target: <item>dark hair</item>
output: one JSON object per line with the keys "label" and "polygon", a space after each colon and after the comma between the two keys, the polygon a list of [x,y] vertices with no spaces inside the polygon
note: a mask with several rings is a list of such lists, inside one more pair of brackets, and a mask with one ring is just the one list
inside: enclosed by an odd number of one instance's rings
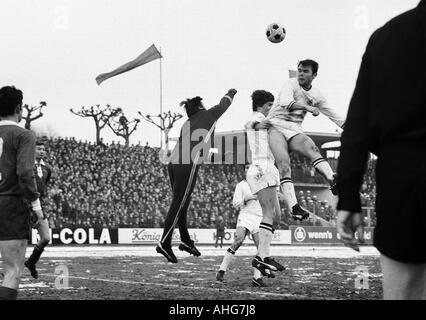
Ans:
{"label": "dark hair", "polygon": [[310,59],[306,59],[298,62],[298,68],[300,64],[301,65],[304,67],[306,67],[310,66],[312,70],[312,73],[315,74],[317,73],[319,68],[319,64],[315,61]]}
{"label": "dark hair", "polygon": [[17,89],[13,86],[6,86],[0,89],[0,116],[2,117],[6,117],[15,114],[15,109],[17,105],[22,105],[23,95],[21,90]]}
{"label": "dark hair", "polygon": [[267,91],[263,90],[257,90],[253,92],[251,96],[252,100],[252,107],[253,111],[256,111],[258,107],[262,107],[265,103],[269,102],[274,101],[274,97],[273,94]]}
{"label": "dark hair", "polygon": [[186,110],[188,118],[189,117],[190,117],[194,114],[200,110],[204,110],[205,109],[202,104],[202,102],[201,104],[202,98],[198,96],[194,97],[195,98],[185,100],[180,103],[180,106],[183,106]]}

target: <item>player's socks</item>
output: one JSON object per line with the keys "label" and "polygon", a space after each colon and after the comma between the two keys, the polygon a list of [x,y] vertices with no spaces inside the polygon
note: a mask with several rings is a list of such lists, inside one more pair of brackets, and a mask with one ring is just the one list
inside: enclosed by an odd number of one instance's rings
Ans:
{"label": "player's socks", "polygon": [[38,279],[38,272],[36,268],[36,264],[39,260],[41,255],[44,250],[44,248],[38,245],[35,245],[33,252],[26,262],[24,263],[25,267],[27,267],[30,272],[31,276],[36,279]]}
{"label": "player's socks", "polygon": [[44,250],[45,249],[37,245],[35,245],[33,251],[31,255],[28,259],[27,262],[32,265],[35,265],[39,260],[41,255]]}
{"label": "player's socks", "polygon": [[258,256],[262,259],[263,259],[270,256],[270,244],[272,240],[273,234],[273,229],[271,224],[269,224],[262,222],[259,227],[259,241]]}
{"label": "player's socks", "polygon": [[18,290],[2,286],[0,286],[0,300],[17,300]]}
{"label": "player's socks", "polygon": [[289,208],[293,208],[297,203],[297,200],[295,192],[294,185],[291,178],[287,177],[280,179],[281,190],[284,196],[284,198]]}
{"label": "player's socks", "polygon": [[321,157],[317,159],[312,162],[312,166],[331,184],[334,179],[334,173],[327,160]]}
{"label": "player's socks", "polygon": [[232,261],[234,257],[235,253],[234,249],[228,248],[227,252],[225,254],[222,262],[219,269],[220,270],[226,271],[229,265]]}
{"label": "player's socks", "polygon": [[254,271],[253,276],[254,279],[258,279],[262,277],[262,275],[260,271],[261,270],[256,269],[258,268],[253,268]]}
{"label": "player's socks", "polygon": [[222,282],[224,278],[225,271],[221,270],[219,270],[216,274],[216,280],[220,282]]}

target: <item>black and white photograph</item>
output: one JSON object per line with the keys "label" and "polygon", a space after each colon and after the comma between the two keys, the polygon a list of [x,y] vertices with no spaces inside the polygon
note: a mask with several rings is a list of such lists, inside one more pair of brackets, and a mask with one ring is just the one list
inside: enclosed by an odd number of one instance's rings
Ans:
{"label": "black and white photograph", "polygon": [[426,43],[426,0],[244,0],[1,0],[0,15],[0,300],[115,300],[159,303],[158,316],[171,319],[256,318],[266,316],[264,305],[273,301],[275,311],[284,309],[289,301],[426,300]]}

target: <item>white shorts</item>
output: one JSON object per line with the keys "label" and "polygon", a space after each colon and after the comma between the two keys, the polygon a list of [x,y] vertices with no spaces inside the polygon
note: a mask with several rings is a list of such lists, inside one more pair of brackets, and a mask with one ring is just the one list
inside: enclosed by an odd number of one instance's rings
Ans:
{"label": "white shorts", "polygon": [[262,166],[255,164],[250,165],[250,168],[248,169],[246,179],[250,187],[252,194],[257,194],[257,192],[263,189],[270,187],[276,186],[280,187],[280,178],[278,169],[273,164],[269,163],[269,164]]}
{"label": "white shorts", "polygon": [[255,215],[251,214],[241,214],[238,216],[236,228],[237,227],[243,227],[245,228],[252,234],[259,232],[259,227],[262,220],[262,216]]}
{"label": "white shorts", "polygon": [[282,133],[286,140],[288,141],[297,134],[304,133],[302,129],[301,123],[296,122],[292,122],[281,119],[275,118],[268,119],[272,125],[272,127],[276,129],[281,133]]}

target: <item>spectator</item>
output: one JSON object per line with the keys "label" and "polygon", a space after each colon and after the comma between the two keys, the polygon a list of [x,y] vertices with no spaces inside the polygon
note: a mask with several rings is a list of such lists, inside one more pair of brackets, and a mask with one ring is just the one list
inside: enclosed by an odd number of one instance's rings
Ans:
{"label": "spectator", "polygon": [[[160,163],[157,153],[159,149],[144,145],[133,145],[126,147],[117,143],[107,145],[103,148],[92,143],[66,138],[56,138],[46,140],[47,162],[51,163],[57,175],[48,188],[46,200],[45,211],[49,218],[49,226],[59,228],[59,224],[67,224],[70,228],[85,227],[93,227],[97,220],[97,225],[108,225],[111,229],[121,226],[148,228],[163,227],[164,217],[168,210],[171,196],[166,167]],[[191,228],[215,228],[215,220],[220,214],[226,219],[229,228],[235,228],[238,211],[231,206],[233,191],[239,180],[243,178],[244,173],[238,165],[206,165],[200,167],[199,174],[200,182],[195,187],[189,209],[188,223]],[[363,192],[371,198],[365,205],[374,205],[375,193],[375,161],[370,161],[367,167]],[[299,156],[293,163],[300,169],[298,179],[293,179],[297,183],[315,183],[310,174],[310,164]],[[299,200],[302,205],[307,198],[315,199],[310,190],[298,193]],[[296,223],[291,219],[287,222],[287,213],[282,218],[286,223]],[[135,215],[139,217],[139,222],[135,219]],[[128,217],[126,221],[120,218]]]}
{"label": "spectator", "polygon": [[221,249],[223,245],[223,241],[225,234],[225,223],[224,219],[222,215],[219,215],[217,219],[215,224],[216,226],[216,235],[215,248],[217,248],[219,239],[220,239],[220,247]]}

